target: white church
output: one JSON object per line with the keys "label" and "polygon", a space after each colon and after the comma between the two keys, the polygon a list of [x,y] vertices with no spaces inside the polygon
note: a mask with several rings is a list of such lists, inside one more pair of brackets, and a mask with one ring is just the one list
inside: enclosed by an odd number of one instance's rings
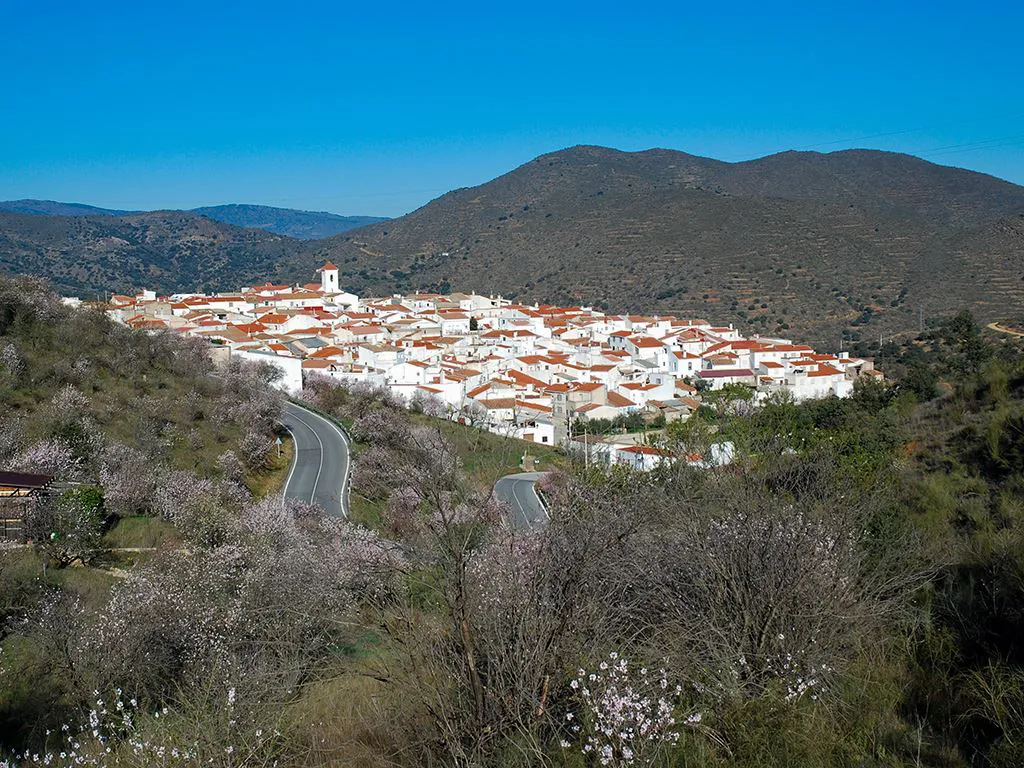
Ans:
{"label": "white church", "polygon": [[353,310],[357,308],[359,300],[357,296],[351,293],[340,290],[339,285],[339,267],[328,261],[316,271],[320,273],[321,283],[320,292],[334,304],[343,309]]}

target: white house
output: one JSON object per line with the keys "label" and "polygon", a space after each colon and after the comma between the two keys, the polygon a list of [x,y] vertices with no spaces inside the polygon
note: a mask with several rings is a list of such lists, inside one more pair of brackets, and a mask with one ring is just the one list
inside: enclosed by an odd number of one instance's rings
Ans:
{"label": "white house", "polygon": [[275,386],[291,395],[301,392],[303,385],[303,361],[298,358],[280,356],[268,352],[240,350],[231,351],[231,357],[237,357],[252,362],[265,364],[275,367],[282,373]]}
{"label": "white house", "polygon": [[633,445],[629,446],[619,446],[615,458],[616,463],[623,464],[639,471],[650,471],[662,464],[674,462],[674,458],[670,452],[647,445]]}

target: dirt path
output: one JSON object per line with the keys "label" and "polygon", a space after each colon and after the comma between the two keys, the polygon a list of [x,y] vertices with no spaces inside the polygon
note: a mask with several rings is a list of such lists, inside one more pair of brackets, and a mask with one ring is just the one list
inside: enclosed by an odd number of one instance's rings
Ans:
{"label": "dirt path", "polygon": [[985,327],[995,331],[1008,334],[1019,337],[1024,337],[1024,331],[1017,330],[1006,326],[1004,326],[997,322],[992,322]]}

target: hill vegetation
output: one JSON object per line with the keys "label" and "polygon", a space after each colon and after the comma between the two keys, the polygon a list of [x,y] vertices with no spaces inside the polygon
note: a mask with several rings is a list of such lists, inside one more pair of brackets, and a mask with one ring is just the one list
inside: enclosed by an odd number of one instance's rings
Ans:
{"label": "hill vegetation", "polygon": [[[574,465],[567,457],[543,485],[552,520],[541,531],[510,530],[486,485],[518,455],[519,443],[474,446],[472,431],[435,420],[429,399],[411,414],[372,388],[341,389],[318,379],[306,397],[348,424],[360,445],[352,490],[374,503],[379,534],[278,498],[252,499],[240,480],[266,457],[271,416],[279,404],[260,370],[232,370],[212,378],[203,352],[169,336],[127,331],[90,312],[66,310],[37,283],[0,281],[0,467],[51,470],[81,484],[38,508],[33,546],[0,550],[1,746],[54,765],[387,766],[886,766],[1018,766],[1024,755],[1024,351],[1016,337],[987,335],[966,312],[884,352],[902,378],[893,387],[863,382],[852,399],[768,403],[758,410],[726,395],[685,422],[666,425],[662,440],[688,452],[728,436],[738,447],[735,468],[710,472],[675,464],[646,475]],[[158,548],[125,558],[110,549],[142,540]]]}
{"label": "hill vegetation", "polygon": [[241,285],[293,276],[282,268],[298,243],[278,235],[230,226],[194,214],[169,212],[118,217],[104,216],[71,217],[0,213],[0,273],[41,275],[49,279],[58,291],[91,299],[106,292],[134,292],[145,286],[164,293],[182,290],[237,291]]}
{"label": "hill vegetation", "polygon": [[[449,193],[406,216],[360,227],[323,240],[303,241],[225,225],[184,212],[73,218],[0,214],[0,270],[48,276],[60,288],[85,293],[146,287],[163,291],[229,288],[257,279],[306,280],[324,259],[340,265],[344,286],[357,293],[378,295],[419,290],[494,292],[526,301],[595,305],[613,312],[669,313],[734,323],[746,332],[787,335],[832,348],[845,341],[907,338],[920,330],[922,321],[945,318],[969,308],[980,320],[1024,323],[1024,188],[982,174],[935,165],[910,156],[864,150],[829,153],[788,152],[743,163],[726,163],[668,150],[629,153],[598,147],[576,147],[542,156],[486,184]],[[314,214],[253,206],[229,206],[200,210],[213,218],[305,238],[326,233]]]}
{"label": "hill vegetation", "polygon": [[[316,212],[257,205],[232,204],[196,208],[183,212],[197,214],[213,220],[245,228],[255,228],[301,240],[326,238],[358,227],[387,220],[381,217],[363,216],[342,216],[327,212]],[[43,200],[24,199],[12,201],[0,201],[0,212],[5,212],[52,216],[99,216],[116,217],[141,214],[147,212],[109,209],[75,203],[65,203]]]}
{"label": "hill vegetation", "polygon": [[315,240],[330,237],[360,227],[388,220],[382,217],[362,216],[343,216],[326,212],[314,212],[255,205],[233,204],[192,209],[193,212],[221,222],[241,227],[259,229],[300,240]]}
{"label": "hill vegetation", "polygon": [[93,485],[103,489],[107,528],[123,517],[155,511],[162,481],[186,482],[194,475],[193,486],[202,487],[201,478],[225,476],[239,482],[265,465],[280,408],[280,395],[268,386],[273,377],[255,368],[232,367],[215,377],[205,346],[175,335],[136,333],[113,323],[99,310],[65,308],[42,282],[25,278],[0,281],[0,468],[52,475],[57,481]]}
{"label": "hill vegetation", "polygon": [[66,203],[48,200],[23,199],[8,201],[0,201],[0,211],[7,212],[51,216],[120,216],[141,213],[140,211],[117,210],[76,203]]}
{"label": "hill vegetation", "polygon": [[594,303],[611,311],[658,312],[732,322],[749,331],[789,334],[811,341],[838,345],[840,337],[870,339],[918,330],[920,317],[949,316],[966,307],[985,320],[1020,314],[1024,298],[1024,188],[977,173],[938,166],[913,157],[873,151],[789,152],[735,165],[667,150],[628,153],[597,147],[577,147],[545,155],[479,187],[456,190],[403,217],[315,244],[318,255],[342,266],[342,280],[357,291],[471,290],[551,303]]}

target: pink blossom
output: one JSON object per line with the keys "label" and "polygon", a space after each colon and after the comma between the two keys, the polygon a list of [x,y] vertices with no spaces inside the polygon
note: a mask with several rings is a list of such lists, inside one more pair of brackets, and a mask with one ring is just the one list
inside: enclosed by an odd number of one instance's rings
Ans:
{"label": "pink blossom", "polygon": [[76,459],[72,450],[65,442],[55,439],[50,439],[37,442],[16,456],[10,463],[10,468],[17,471],[34,472],[49,475],[61,480],[74,480],[78,472],[80,461]]}

